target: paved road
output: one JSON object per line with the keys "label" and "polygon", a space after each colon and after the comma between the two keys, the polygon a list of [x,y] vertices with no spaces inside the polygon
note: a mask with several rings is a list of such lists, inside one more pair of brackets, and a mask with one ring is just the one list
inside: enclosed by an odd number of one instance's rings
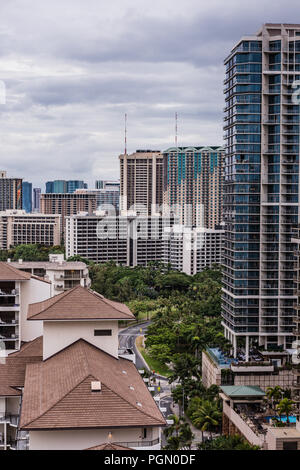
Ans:
{"label": "paved road", "polygon": [[144,335],[150,323],[149,321],[142,324],[133,326],[121,331],[119,334],[119,348],[121,349],[125,348],[125,349],[129,348],[133,350],[136,356],[136,367],[139,369],[145,369],[145,364],[141,358],[140,354],[139,354],[135,345],[136,338],[139,336]]}

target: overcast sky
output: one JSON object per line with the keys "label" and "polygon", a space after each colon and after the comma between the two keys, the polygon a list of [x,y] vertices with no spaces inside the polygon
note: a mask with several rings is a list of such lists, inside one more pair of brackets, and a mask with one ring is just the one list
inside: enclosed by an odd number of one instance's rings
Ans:
{"label": "overcast sky", "polygon": [[174,144],[174,114],[178,112],[179,145],[218,145],[223,143],[222,117],[223,101],[224,58],[242,35],[255,33],[264,22],[300,22],[300,0],[279,1],[263,0],[242,1],[238,0],[87,0],[0,0],[0,78],[6,85],[6,104],[0,104],[0,169],[5,169],[10,176],[19,176],[44,189],[44,181],[54,179],[83,179],[93,186],[95,179],[119,178],[118,155],[124,151],[124,114],[128,113],[128,152],[138,148],[165,149]]}

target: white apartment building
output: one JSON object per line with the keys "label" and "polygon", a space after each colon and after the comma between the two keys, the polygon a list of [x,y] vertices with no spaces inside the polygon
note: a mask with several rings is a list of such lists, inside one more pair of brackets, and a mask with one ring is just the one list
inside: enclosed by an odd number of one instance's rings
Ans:
{"label": "white apartment building", "polygon": [[67,257],[78,255],[82,257],[93,261],[97,263],[104,263],[113,259],[116,263],[129,266],[146,265],[152,261],[161,261],[163,252],[162,249],[162,239],[164,228],[174,224],[177,220],[172,216],[168,217],[154,216],[139,216],[134,212],[124,212],[119,217],[111,216],[104,212],[97,211],[91,215],[87,213],[80,213],[75,216],[66,218],[66,253]]}
{"label": "white apartment building", "polygon": [[49,262],[39,261],[24,261],[20,259],[16,262],[10,262],[10,265],[20,270],[42,278],[51,282],[51,296],[57,295],[64,291],[80,285],[83,287],[90,287],[91,282],[87,265],[85,263],[72,261],[65,261],[63,254],[49,254]]}
{"label": "white apartment building", "polygon": [[2,357],[19,349],[22,341],[29,341],[40,335],[42,330],[42,323],[30,324],[27,320],[27,309],[30,302],[41,301],[47,299],[51,296],[51,286],[50,282],[41,279],[28,273],[20,271],[6,263],[0,262],[0,350]]}
{"label": "white apartment building", "polygon": [[60,245],[61,241],[60,233],[61,229],[61,216],[56,214],[50,215],[35,213],[27,213],[23,210],[8,210],[0,212],[0,250],[7,250],[12,247],[22,244],[38,244],[48,246],[53,246]]}
{"label": "white apartment building", "polygon": [[163,236],[163,257],[162,259],[165,264],[170,264],[173,269],[183,272],[189,275],[193,275],[215,264],[222,264],[224,230],[216,230],[199,227],[191,228],[181,225],[173,225],[175,226],[165,228]]}

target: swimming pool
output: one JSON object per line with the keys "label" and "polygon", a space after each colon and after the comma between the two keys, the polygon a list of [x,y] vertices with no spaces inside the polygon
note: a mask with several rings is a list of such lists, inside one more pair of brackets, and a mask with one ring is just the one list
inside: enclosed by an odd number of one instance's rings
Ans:
{"label": "swimming pool", "polygon": [[[277,418],[275,419],[280,420],[280,418],[277,416],[268,416],[265,418],[267,422],[270,422],[272,418]],[[289,423],[296,423],[296,417],[294,416],[289,416]],[[285,423],[287,422],[287,418],[286,416],[282,416],[281,419],[281,422]]]}

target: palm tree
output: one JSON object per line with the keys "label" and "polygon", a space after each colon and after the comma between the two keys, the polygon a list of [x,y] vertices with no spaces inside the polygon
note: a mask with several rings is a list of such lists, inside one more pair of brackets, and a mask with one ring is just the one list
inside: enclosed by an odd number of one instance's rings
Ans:
{"label": "palm tree", "polygon": [[289,416],[293,408],[293,406],[294,402],[288,398],[283,398],[280,402],[276,407],[279,413],[280,419],[281,421],[281,416],[284,415],[286,415],[287,419],[287,423],[289,424]]}
{"label": "palm tree", "polygon": [[204,400],[198,409],[193,413],[192,418],[192,423],[203,432],[205,431],[209,431],[212,438],[212,430],[220,425],[222,414],[218,407],[216,403],[206,400]]}
{"label": "palm tree", "polygon": [[268,400],[270,400],[272,404],[272,408],[274,408],[274,403],[275,403],[279,402],[282,398],[283,393],[283,389],[279,386],[274,386],[276,387],[268,387],[267,390],[267,396]]}
{"label": "palm tree", "polygon": [[171,450],[177,450],[183,447],[189,447],[190,449],[194,436],[188,423],[183,417],[179,417],[174,414],[168,417],[168,419],[173,420],[173,424],[164,430],[164,433],[167,438],[167,444],[166,449]]}

